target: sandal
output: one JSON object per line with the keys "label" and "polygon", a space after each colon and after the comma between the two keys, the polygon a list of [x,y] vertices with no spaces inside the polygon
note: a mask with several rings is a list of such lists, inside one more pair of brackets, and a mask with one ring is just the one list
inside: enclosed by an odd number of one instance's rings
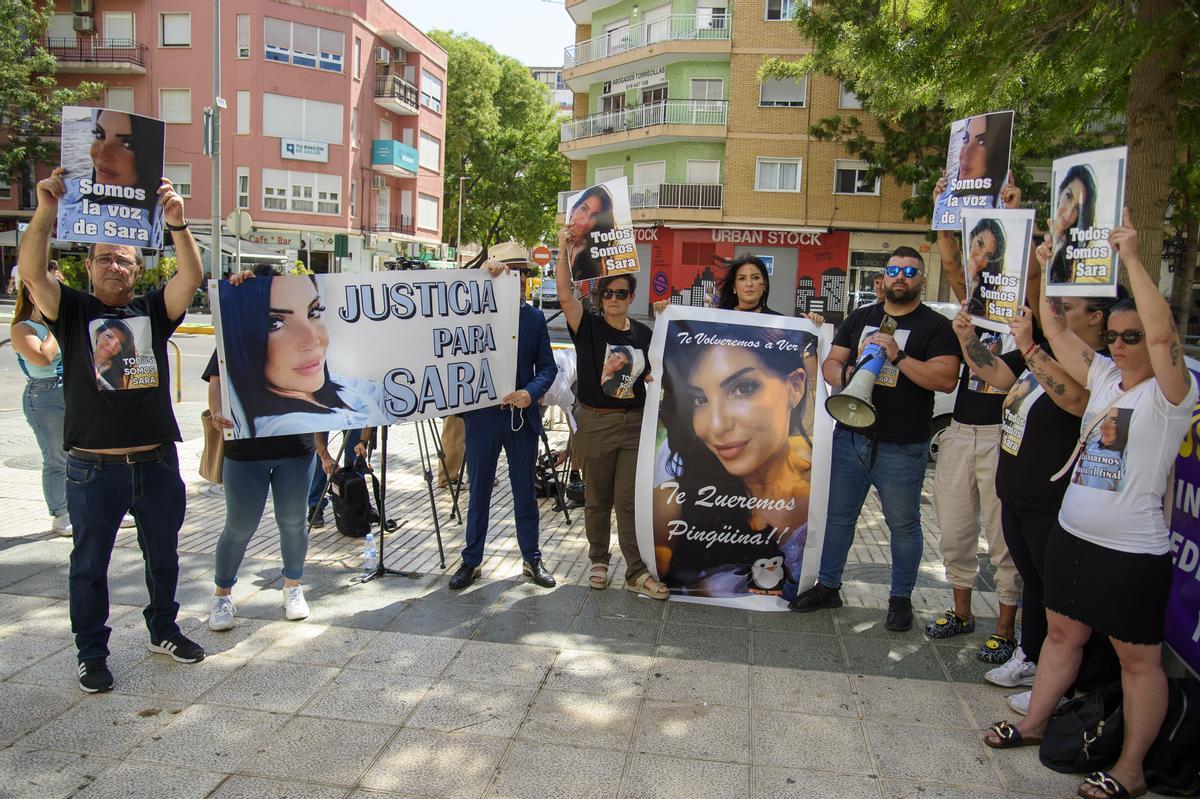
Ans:
{"label": "sandal", "polygon": [[[641,576],[632,581],[626,581],[623,587],[627,590],[638,594],[647,596],[652,599],[661,601],[666,600],[669,596],[669,589],[664,584],[653,579],[648,572],[644,572]],[[654,587],[649,584],[654,582]]]}
{"label": "sandal", "polygon": [[995,742],[985,736],[984,743],[989,747],[995,749],[1005,749],[1037,745],[1042,742],[1042,738],[1026,738],[1021,735],[1016,726],[1007,721],[1000,721],[990,726],[989,731],[995,734],[999,740]]}
{"label": "sandal", "polygon": [[1084,799],[1096,799],[1097,794],[1088,789],[1098,789],[1103,797],[1110,799],[1127,799],[1144,795],[1148,791],[1145,787],[1132,793],[1124,786],[1107,772],[1098,771],[1090,774],[1078,787],[1077,794]]}
{"label": "sandal", "polygon": [[982,662],[999,665],[1007,662],[1014,655],[1019,643],[1014,639],[994,633],[980,646],[977,655],[977,659]]}
{"label": "sandal", "polygon": [[932,639],[942,639],[951,637],[955,635],[970,633],[975,630],[976,622],[974,618],[965,618],[952,611],[946,611],[946,613],[928,624],[925,628],[925,635]]}
{"label": "sandal", "polygon": [[610,584],[611,578],[607,564],[601,563],[593,563],[589,570],[589,586],[594,589],[602,590],[607,588]]}

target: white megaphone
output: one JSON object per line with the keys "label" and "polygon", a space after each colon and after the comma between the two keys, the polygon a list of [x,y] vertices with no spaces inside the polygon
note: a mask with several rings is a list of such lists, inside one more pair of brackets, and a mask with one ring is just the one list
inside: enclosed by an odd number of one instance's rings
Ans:
{"label": "white megaphone", "polygon": [[[879,374],[886,362],[886,352],[880,345],[872,343],[864,349],[853,376],[841,392],[828,398],[826,402],[826,410],[836,421],[849,428],[858,430],[870,428],[875,424],[877,415],[871,399],[874,386]],[[896,330],[896,321],[891,317],[886,315],[880,327],[880,332],[890,335]]]}

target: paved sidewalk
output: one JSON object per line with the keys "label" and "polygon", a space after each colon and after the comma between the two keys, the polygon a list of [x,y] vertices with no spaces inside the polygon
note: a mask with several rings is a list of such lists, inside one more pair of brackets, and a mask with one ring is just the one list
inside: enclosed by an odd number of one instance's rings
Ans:
{"label": "paved sidewalk", "polygon": [[[1003,690],[984,685],[974,651],[990,629],[990,619],[959,643],[933,645],[918,630],[898,635],[881,629],[889,570],[885,531],[875,499],[864,512],[847,576],[848,608],[813,614],[758,614],[639,598],[616,587],[601,592],[587,589],[582,514],[574,510],[570,527],[543,504],[543,549],[561,586],[546,592],[521,580],[506,475],[500,475],[483,583],[452,595],[440,566],[412,426],[392,429],[388,513],[404,523],[387,545],[387,565],[419,573],[351,587],[361,545],[329,529],[314,535],[305,581],[313,615],[303,623],[283,622],[278,536],[268,519],[253,542],[237,588],[238,626],[216,634],[205,625],[215,542],[223,521],[223,498],[195,475],[200,443],[193,424],[181,449],[190,509],[181,540],[181,623],[210,653],[203,663],[185,667],[148,653],[140,606],[146,594],[134,535],[122,533],[111,566],[113,694],[86,696],[75,687],[74,655],[65,600],[69,541],[47,534],[33,439],[18,412],[0,420],[0,679],[0,797],[535,797],[900,797],[1072,796],[1078,779],[1044,770],[1032,750],[998,753],[981,746],[978,729],[1010,715]],[[928,538],[916,603],[924,618],[948,602],[929,496],[922,501]],[[448,520],[450,501],[444,490],[436,495],[450,571],[455,567],[463,528]],[[981,616],[995,615],[995,596],[985,572],[975,608]],[[180,408],[180,421],[198,416],[199,408]]]}

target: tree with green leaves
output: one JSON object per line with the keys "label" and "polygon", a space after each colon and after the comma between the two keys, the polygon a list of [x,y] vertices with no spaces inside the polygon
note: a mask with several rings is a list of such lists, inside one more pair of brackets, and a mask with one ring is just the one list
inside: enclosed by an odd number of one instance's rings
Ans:
{"label": "tree with green leaves", "polygon": [[[888,174],[921,187],[905,209],[910,218],[929,217],[929,193],[944,165],[950,121],[986,111],[1012,109],[1017,113],[1013,152],[1018,182],[1028,189],[1025,166],[1046,164],[1055,156],[1125,142],[1129,148],[1126,195],[1140,238],[1142,260],[1157,278],[1172,177],[1192,134],[1180,121],[1198,99],[1200,17],[1196,0],[1011,0],[1001,3],[971,3],[953,0],[831,0],[800,8],[794,23],[813,47],[812,53],[790,64],[776,59],[765,63],[760,77],[798,77],[813,71],[838,76],[859,94],[864,109],[880,122],[882,136],[869,135],[859,119],[835,117],[820,120],[811,131],[813,136],[842,142],[850,152],[867,161],[875,174]],[[1040,219],[1046,219],[1046,207],[1038,202]]]}
{"label": "tree with green leaves", "polygon": [[510,239],[531,246],[553,235],[558,193],[570,188],[569,163],[558,151],[560,125],[555,116],[557,109],[548,102],[544,88],[518,60],[502,55],[481,41],[451,32],[434,31],[429,36],[448,52],[446,114],[444,239],[454,243],[457,231],[460,179],[463,175],[462,240],[486,246]]}
{"label": "tree with green leaves", "polygon": [[43,44],[54,10],[53,0],[6,0],[0,4],[0,138],[0,179],[12,184],[32,185],[31,166],[36,163],[57,163],[59,158],[58,136],[61,123],[61,108],[66,105],[78,105],[98,97],[104,84],[85,81],[73,89],[60,87],[56,81],[56,58]]}

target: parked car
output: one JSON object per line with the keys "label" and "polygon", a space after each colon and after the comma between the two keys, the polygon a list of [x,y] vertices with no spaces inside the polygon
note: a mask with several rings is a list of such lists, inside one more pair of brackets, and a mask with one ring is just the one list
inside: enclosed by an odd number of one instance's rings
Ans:
{"label": "parked car", "polygon": [[[933,415],[929,448],[929,461],[936,463],[938,450],[942,436],[951,421],[958,387],[952,392],[935,392]],[[937,311],[948,319],[953,320],[961,310],[958,303],[925,301],[927,306]]]}

